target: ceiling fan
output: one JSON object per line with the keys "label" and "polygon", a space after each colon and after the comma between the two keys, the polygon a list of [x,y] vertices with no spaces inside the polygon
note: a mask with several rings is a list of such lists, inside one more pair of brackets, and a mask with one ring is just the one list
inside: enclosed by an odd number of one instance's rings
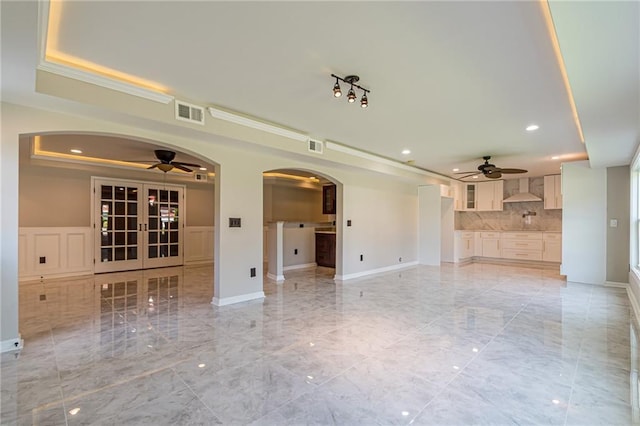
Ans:
{"label": "ceiling fan", "polygon": [[146,169],[152,169],[157,168],[166,173],[174,168],[190,173],[192,170],[185,166],[194,167],[202,167],[197,164],[181,162],[177,161],[173,161],[177,153],[167,150],[155,150],[154,152],[155,156],[159,162],[155,163]]}
{"label": "ceiling fan", "polygon": [[523,169],[509,168],[499,168],[494,165],[489,163],[491,156],[483,156],[484,163],[477,167],[478,172],[473,171],[463,172],[459,172],[455,174],[466,174],[459,179],[464,179],[473,176],[479,175],[481,174],[490,179],[497,179],[503,176],[501,174],[514,174],[525,173],[528,171]]}

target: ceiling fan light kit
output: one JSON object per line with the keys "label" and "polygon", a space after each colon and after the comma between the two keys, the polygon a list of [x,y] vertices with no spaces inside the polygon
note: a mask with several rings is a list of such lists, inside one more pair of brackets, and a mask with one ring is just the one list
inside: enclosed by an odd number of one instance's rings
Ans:
{"label": "ceiling fan light kit", "polygon": [[175,151],[163,150],[155,150],[154,153],[156,157],[159,162],[152,165],[147,169],[152,169],[157,168],[165,173],[166,173],[176,168],[185,172],[190,173],[194,171],[187,167],[195,167],[200,168],[201,166],[197,164],[173,161],[176,155]]}
{"label": "ceiling fan light kit", "polygon": [[347,99],[349,103],[353,103],[356,101],[357,97],[354,87],[360,90],[362,90],[363,94],[360,101],[360,105],[363,109],[368,107],[368,99],[367,94],[371,92],[356,83],[361,79],[356,75],[348,75],[343,78],[333,74],[330,75],[336,79],[333,89],[333,96],[337,98],[341,97],[342,93],[339,82],[342,81],[350,86],[349,90],[347,94]]}
{"label": "ceiling fan light kit", "polygon": [[470,177],[477,178],[479,174],[484,176],[489,179],[498,179],[502,177],[502,174],[512,174],[527,173],[527,170],[522,169],[510,168],[497,168],[494,164],[488,163],[492,156],[483,156],[484,163],[477,167],[478,172],[473,171],[461,172],[456,173],[459,174],[465,174],[459,179],[464,179]]}

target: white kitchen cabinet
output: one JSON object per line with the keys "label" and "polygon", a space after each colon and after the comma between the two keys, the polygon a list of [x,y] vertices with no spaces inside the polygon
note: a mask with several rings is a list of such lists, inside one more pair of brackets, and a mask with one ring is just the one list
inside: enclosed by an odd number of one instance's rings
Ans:
{"label": "white kitchen cabinet", "polygon": [[562,209],[562,194],[561,175],[548,175],[544,177],[544,209]]}
{"label": "white kitchen cabinet", "polygon": [[469,183],[465,183],[463,186],[464,211],[476,211],[476,199],[477,195],[476,193],[477,189],[476,188],[476,184]]}
{"label": "white kitchen cabinet", "polygon": [[464,190],[464,184],[459,182],[452,182],[451,187],[453,192],[454,206],[454,211],[465,211]]}
{"label": "white kitchen cabinet", "polygon": [[500,232],[481,232],[480,235],[481,252],[479,255],[485,257],[498,258],[502,257],[501,251]]}
{"label": "white kitchen cabinet", "polygon": [[495,181],[483,182],[476,184],[476,195],[477,199],[476,208],[477,211],[503,211],[503,194],[504,182],[501,180]]}
{"label": "white kitchen cabinet", "polygon": [[552,262],[561,262],[562,254],[562,250],[561,233],[557,232],[543,232],[543,243],[542,260]]}
{"label": "white kitchen cabinet", "polygon": [[515,259],[541,261],[542,259],[543,237],[541,232],[504,232],[502,235],[502,257],[508,259]]}
{"label": "white kitchen cabinet", "polygon": [[475,233],[472,231],[455,231],[454,248],[454,262],[459,262],[467,260],[474,256],[475,246]]}

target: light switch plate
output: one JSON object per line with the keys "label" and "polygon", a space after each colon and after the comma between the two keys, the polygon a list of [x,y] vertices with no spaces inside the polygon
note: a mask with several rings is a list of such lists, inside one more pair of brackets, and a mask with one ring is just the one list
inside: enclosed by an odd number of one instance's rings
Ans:
{"label": "light switch plate", "polygon": [[610,219],[610,227],[615,228],[618,226],[618,220],[616,219]]}

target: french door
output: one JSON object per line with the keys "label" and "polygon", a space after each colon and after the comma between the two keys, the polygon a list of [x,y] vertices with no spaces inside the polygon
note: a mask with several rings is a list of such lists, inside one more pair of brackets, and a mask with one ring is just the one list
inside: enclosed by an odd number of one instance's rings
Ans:
{"label": "french door", "polygon": [[130,181],[93,178],[94,200],[95,256],[95,273],[183,265],[183,226],[181,216],[184,211],[184,186],[149,183]]}

